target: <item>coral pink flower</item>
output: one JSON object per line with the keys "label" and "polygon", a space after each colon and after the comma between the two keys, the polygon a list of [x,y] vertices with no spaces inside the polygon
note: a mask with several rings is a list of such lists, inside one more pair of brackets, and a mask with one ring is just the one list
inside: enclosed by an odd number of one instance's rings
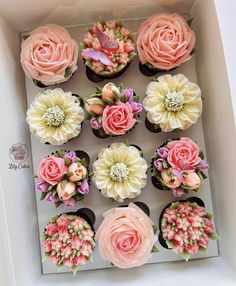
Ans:
{"label": "coral pink flower", "polygon": [[60,259],[61,258],[54,255],[49,255],[49,257],[48,257],[50,261],[54,262],[56,265]]}
{"label": "coral pink flower", "polygon": [[86,264],[87,260],[87,257],[86,256],[81,254],[80,256],[76,256],[73,260],[72,262],[74,266],[77,266]]}
{"label": "coral pink flower", "polygon": [[41,161],[38,168],[37,175],[40,182],[45,181],[54,186],[58,184],[63,178],[66,173],[67,173],[67,169],[68,169],[63,158],[56,157],[52,155],[42,160]]}
{"label": "coral pink flower", "polygon": [[47,241],[49,240],[45,241],[44,240],[43,246],[43,250],[46,252],[50,252],[52,249],[52,245],[51,241]]}
{"label": "coral pink flower", "polygon": [[167,170],[162,170],[161,172],[161,176],[167,187],[171,188],[172,189],[178,188],[181,184],[181,182],[179,178],[175,175],[174,174],[168,175]]}
{"label": "coral pink flower", "polygon": [[187,61],[191,58],[190,54],[194,47],[195,43],[195,37],[194,33],[189,26],[183,17],[177,14],[155,14],[151,16],[140,26],[139,33],[137,40],[137,47],[139,58],[142,64],[148,63],[152,65],[155,69],[168,70],[174,68]]}
{"label": "coral pink flower", "polygon": [[113,106],[108,106],[105,108],[103,112],[102,123],[103,128],[106,134],[122,135],[124,134],[133,127],[136,121],[134,117],[131,105],[127,102],[126,103],[118,102],[117,103],[117,104]]}
{"label": "coral pink flower", "polygon": [[46,233],[50,236],[52,236],[58,231],[58,227],[55,223],[52,223],[48,224]]}
{"label": "coral pink flower", "polygon": [[65,246],[67,247],[62,247],[61,250],[61,256],[64,256],[66,258],[70,257],[70,256],[72,253],[72,249],[70,245]]}
{"label": "coral pink flower", "polygon": [[76,236],[74,237],[72,237],[71,240],[71,245],[72,249],[80,250],[82,246],[83,241]]}
{"label": "coral pink flower", "polygon": [[195,190],[193,189],[197,189],[199,188],[201,184],[201,180],[197,173],[195,172],[193,172],[185,171],[185,173],[183,181],[183,185],[187,186],[189,188]]}

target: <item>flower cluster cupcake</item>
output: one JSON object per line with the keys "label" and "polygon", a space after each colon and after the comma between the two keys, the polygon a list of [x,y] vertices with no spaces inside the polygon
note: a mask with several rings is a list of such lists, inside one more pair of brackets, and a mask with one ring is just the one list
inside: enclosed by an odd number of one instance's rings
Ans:
{"label": "flower cluster cupcake", "polygon": [[53,217],[45,228],[43,238],[43,249],[45,257],[50,261],[56,264],[58,270],[66,266],[71,268],[74,273],[75,274],[79,267],[85,264],[89,261],[93,261],[93,257],[92,257],[95,246],[94,233],[89,223],[83,218],[79,216],[75,215],[62,214],[58,216]]}
{"label": "flower cluster cupcake", "polygon": [[146,90],[146,96],[143,102],[143,106],[147,113],[145,124],[149,131],[156,133],[161,131],[168,132],[179,130],[184,130],[196,123],[202,112],[202,104],[201,91],[198,85],[188,80],[188,78],[181,74],[179,74],[172,76],[170,74],[159,76],[156,80],[149,83]]}
{"label": "flower cluster cupcake", "polygon": [[101,20],[92,27],[85,36],[82,43],[81,42],[82,54],[86,67],[86,73],[89,79],[95,82],[100,82],[106,79],[116,78],[117,77],[124,72],[136,54],[135,49],[134,39],[135,33],[131,33],[129,30],[124,27],[121,21],[107,21]]}
{"label": "flower cluster cupcake", "polygon": [[65,92],[59,88],[54,89],[48,89],[42,92],[39,92],[38,96],[35,98],[27,112],[27,117],[26,119],[29,125],[31,133],[35,134],[40,138],[42,143],[49,143],[53,145],[61,145],[65,143],[69,140],[79,135],[81,131],[81,125],[84,119],[85,115],[83,108],[83,101],[79,97],[74,95],[70,92]]}
{"label": "flower cluster cupcake", "polygon": [[89,162],[89,157],[85,152],[81,151],[72,151],[66,152],[60,150],[45,158],[41,160],[37,172],[37,177],[39,181],[37,185],[37,190],[41,191],[41,200],[45,199],[47,201],[55,204],[57,207],[62,204],[66,207],[74,207],[77,202],[83,200],[85,195],[89,194],[89,172],[88,168]]}
{"label": "flower cluster cupcake", "polygon": [[[181,255],[187,262],[192,255],[200,252],[207,253],[209,241],[219,239],[218,235],[214,229],[214,223],[212,218],[212,214],[206,212],[204,205],[204,203],[201,207],[198,203],[189,201],[178,201],[171,204],[164,209],[161,216],[160,221],[160,230],[161,232],[160,236],[162,245],[172,250],[177,254]],[[166,245],[164,245],[162,240],[163,238]]]}
{"label": "flower cluster cupcake", "polygon": [[98,243],[98,246],[101,257],[105,260],[110,262],[119,268],[130,268],[140,266],[146,263],[150,257],[152,252],[156,252],[159,250],[154,246],[157,239],[155,232],[156,228],[151,220],[139,207],[131,203],[126,207],[120,207],[111,209],[103,214],[104,219],[100,225],[96,234],[95,238]]}
{"label": "flower cluster cupcake", "polygon": [[130,88],[124,88],[121,83],[118,87],[113,83],[109,82],[102,88],[97,87],[97,92],[87,99],[85,105],[88,112],[91,125],[93,132],[97,137],[101,138],[105,138],[111,136],[123,135],[134,127],[138,122],[137,118],[142,110],[142,104],[138,102],[139,97],[135,95],[134,90]]}
{"label": "flower cluster cupcake", "polygon": [[154,185],[159,189],[167,191],[172,191],[174,196],[180,196],[191,191],[198,192],[202,182],[207,177],[205,173],[208,169],[208,165],[204,159],[204,154],[200,150],[198,145],[190,139],[182,136],[179,140],[171,140],[166,143],[157,149],[152,161],[152,181]]}
{"label": "flower cluster cupcake", "polygon": [[143,22],[139,29],[137,41],[137,49],[140,62],[140,71],[145,75],[152,76],[159,72],[163,72],[171,70],[179,66],[190,59],[194,51],[195,39],[195,33],[190,29],[189,24],[183,17],[177,14],[155,14],[147,18],[147,20]]}
{"label": "flower cluster cupcake", "polygon": [[113,143],[107,148],[102,149],[98,155],[98,159],[93,163],[93,180],[96,186],[101,192],[103,196],[110,198],[119,202],[124,202],[122,201],[128,198],[131,199],[136,197],[141,194],[141,189],[146,185],[147,179],[147,173],[148,166],[145,160],[140,153],[142,153],[138,147],[133,145],[127,145],[123,143]]}
{"label": "flower cluster cupcake", "polygon": [[32,79],[35,84],[40,87],[44,87],[49,85],[58,84],[68,80],[77,69],[78,53],[78,44],[70,35],[66,29],[54,24],[50,24],[39,27],[23,37],[23,40],[21,46],[21,54],[20,58],[23,70],[28,78]]}

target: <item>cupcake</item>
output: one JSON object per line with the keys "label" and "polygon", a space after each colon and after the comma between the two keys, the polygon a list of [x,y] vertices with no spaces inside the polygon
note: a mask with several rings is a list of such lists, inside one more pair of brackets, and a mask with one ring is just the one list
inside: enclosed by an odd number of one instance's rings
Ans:
{"label": "cupcake", "polygon": [[56,207],[60,206],[62,204],[66,207],[74,207],[77,202],[83,200],[85,196],[89,194],[89,184],[90,176],[88,167],[90,160],[88,155],[83,151],[71,151],[67,152],[65,151],[59,150],[51,155],[41,160],[37,172],[37,176],[38,181],[36,189],[41,192],[41,200],[46,200],[47,202],[54,203]]}
{"label": "cupcake", "polygon": [[69,140],[79,135],[81,131],[81,125],[84,118],[85,114],[82,107],[83,106],[83,102],[79,97],[74,95],[70,92],[65,92],[59,88],[54,89],[49,89],[38,93],[38,96],[34,100],[27,112],[27,117],[26,119],[29,125],[30,130],[32,133],[37,135],[42,143],[49,143],[53,145],[61,145],[65,143]]}
{"label": "cupcake", "polygon": [[160,231],[159,240],[162,246],[173,251],[177,254],[182,256],[187,262],[191,256],[199,252],[208,253],[208,247],[210,240],[215,240],[219,239],[219,235],[215,232],[213,218],[212,214],[208,213],[205,208],[204,203],[198,198],[190,198],[185,201],[177,201],[170,204],[163,210],[160,219]]}
{"label": "cupcake", "polygon": [[23,37],[21,48],[21,53],[20,58],[23,70],[28,78],[32,79],[37,86],[42,87],[61,83],[67,81],[77,69],[78,53],[78,44],[70,35],[66,29],[57,25],[51,24],[39,27]]}
{"label": "cupcake", "polygon": [[93,260],[93,253],[95,246],[94,233],[91,223],[84,218],[83,210],[78,212],[70,214],[62,214],[58,216],[53,217],[49,222],[44,231],[43,238],[43,250],[45,258],[54,263],[59,271],[64,267],[70,267],[75,275],[79,267]]}
{"label": "cupcake", "polygon": [[121,21],[111,21],[107,22],[103,20],[95,24],[87,33],[84,38],[82,44],[81,42],[82,54],[86,68],[86,72],[87,76],[91,81],[96,82],[100,82],[106,79],[112,79],[116,78],[122,74],[128,67],[132,60],[136,56],[135,49],[135,42],[134,44],[135,33],[130,32],[128,29],[124,28]]}
{"label": "cupcake", "polygon": [[158,252],[158,249],[154,246],[157,239],[155,232],[156,228],[151,220],[139,207],[132,203],[131,203],[126,207],[118,207],[109,210],[103,214],[104,218],[97,231],[95,238],[98,244],[100,255],[103,259],[110,262],[115,266],[119,268],[131,268],[143,265],[147,262],[153,252]]}
{"label": "cupcake", "polygon": [[102,88],[96,87],[96,93],[91,96],[87,99],[85,104],[87,111],[89,115],[90,122],[94,135],[100,138],[106,138],[110,136],[116,136],[123,135],[133,128],[138,123],[137,119],[142,109],[142,104],[138,102],[139,98],[140,97],[136,96],[134,90],[130,88],[124,88],[121,83],[118,87],[113,83],[109,82]]}
{"label": "cupcake", "polygon": [[159,77],[148,84],[146,91],[146,96],[143,102],[143,106],[146,112],[147,112],[145,124],[148,130],[154,133],[163,132],[169,132],[181,130],[185,130],[196,123],[202,112],[202,104],[201,91],[198,85],[192,82],[190,82],[188,78],[181,74],[172,76],[168,74]]}
{"label": "cupcake", "polygon": [[167,72],[176,68],[185,62],[189,60],[194,52],[195,39],[195,35],[190,26],[191,20],[188,22],[181,16],[177,14],[155,14],[147,18],[148,19],[139,27],[137,42],[137,49],[140,62],[139,68],[142,73],[147,76],[152,76],[160,72]]}
{"label": "cupcake", "polygon": [[161,190],[166,191],[171,191],[173,195],[177,197],[189,192],[189,191],[198,192],[203,181],[203,180],[207,178],[206,173],[208,169],[208,165],[204,159],[204,155],[202,151],[200,151],[199,146],[195,142],[190,139],[185,137],[181,137],[180,139],[174,140],[170,140],[157,149],[155,154],[152,160],[152,182],[155,187]]}
{"label": "cupcake", "polygon": [[97,160],[93,164],[93,181],[96,186],[101,192],[102,195],[108,198],[112,199],[116,201],[121,202],[126,199],[133,199],[141,194],[141,189],[146,185],[147,179],[147,174],[146,174],[148,167],[147,163],[142,156],[142,152],[138,146],[132,145],[127,145],[123,143],[113,143],[107,148],[103,148],[98,155]]}

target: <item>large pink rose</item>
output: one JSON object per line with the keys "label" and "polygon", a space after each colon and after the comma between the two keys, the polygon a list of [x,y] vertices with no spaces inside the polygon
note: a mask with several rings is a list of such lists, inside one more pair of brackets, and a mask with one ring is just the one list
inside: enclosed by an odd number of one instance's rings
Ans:
{"label": "large pink rose", "polygon": [[104,130],[106,134],[122,135],[124,134],[133,127],[136,121],[136,120],[133,113],[131,105],[127,102],[128,103],[117,102],[116,105],[110,106],[108,106],[104,109],[102,117],[102,125]]}
{"label": "large pink rose", "polygon": [[190,139],[188,138],[183,137],[178,140],[176,140],[172,141],[167,144],[169,151],[167,159],[170,165],[176,169],[181,170],[186,170],[191,171],[195,170],[196,166],[201,162],[201,158],[199,156],[199,148],[197,144]]}
{"label": "large pink rose", "polygon": [[129,268],[142,265],[147,262],[151,254],[151,252],[156,240],[153,230],[153,224],[150,218],[138,207],[130,202],[129,207],[123,207],[110,209],[103,215],[104,219],[97,232],[95,238],[98,241],[100,254],[104,260],[109,261],[119,268]]}
{"label": "large pink rose", "polygon": [[49,156],[41,161],[38,168],[37,175],[39,181],[45,181],[52,185],[56,185],[62,180],[64,176],[67,172],[68,168],[65,164],[65,162],[63,158],[61,158],[53,156]]}
{"label": "large pink rose", "polygon": [[27,76],[32,79],[36,79],[46,85],[57,84],[65,81],[77,70],[78,50],[78,43],[73,39],[71,37],[67,30],[57,25],[50,24],[38,28],[32,31],[26,39],[22,41],[21,48],[21,61],[22,67]]}
{"label": "large pink rose", "polygon": [[187,61],[191,58],[190,54],[194,47],[195,43],[195,35],[184,18],[177,14],[154,14],[147,19],[141,26],[139,30],[139,35],[137,39],[137,48],[140,60],[142,64],[149,63],[155,68],[163,70],[168,70],[174,68],[178,66],[182,63]]}

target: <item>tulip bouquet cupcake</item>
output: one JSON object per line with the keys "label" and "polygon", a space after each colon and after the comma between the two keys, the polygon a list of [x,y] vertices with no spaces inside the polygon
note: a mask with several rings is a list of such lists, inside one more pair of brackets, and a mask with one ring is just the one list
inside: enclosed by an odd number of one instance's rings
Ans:
{"label": "tulip bouquet cupcake", "polygon": [[43,245],[44,257],[55,264],[59,272],[63,267],[70,267],[75,275],[79,267],[93,261],[93,252],[95,247],[94,232],[91,225],[83,217],[76,215],[67,214],[63,214],[58,216],[53,217],[49,222],[44,231],[43,238]]}
{"label": "tulip bouquet cupcake", "polygon": [[135,42],[134,44],[135,33],[130,32],[129,30],[124,27],[121,21],[109,21],[107,22],[102,19],[97,23],[87,32],[84,38],[82,44],[81,42],[82,54],[86,68],[86,72],[87,76],[91,81],[96,82],[100,82],[106,79],[111,79],[115,78],[119,76],[126,70],[136,54],[135,51]]}
{"label": "tulip bouquet cupcake", "polygon": [[142,73],[147,76],[152,76],[161,72],[167,72],[176,68],[186,61],[190,60],[194,52],[195,38],[195,33],[190,29],[191,19],[188,23],[182,16],[175,14],[155,14],[147,18],[147,20],[139,27],[137,42],[137,49],[140,62],[139,68]]}
{"label": "tulip bouquet cupcake", "polygon": [[199,146],[189,138],[182,137],[177,140],[170,140],[157,149],[155,154],[152,160],[152,182],[155,187],[161,190],[166,191],[171,191],[174,196],[180,196],[191,191],[198,192],[202,182],[206,177],[207,179],[206,173],[208,169],[208,165],[204,159],[204,155],[202,151],[200,151]]}
{"label": "tulip bouquet cupcake", "polygon": [[78,53],[78,44],[70,35],[66,29],[57,25],[49,24],[48,25],[42,26],[25,35],[23,38],[21,46],[21,53],[20,58],[23,70],[28,78],[32,79],[34,83],[39,87],[43,87],[61,83],[67,81],[77,69]]}
{"label": "tulip bouquet cupcake", "polygon": [[138,122],[138,118],[142,109],[142,104],[138,102],[139,98],[135,93],[133,89],[129,88],[124,88],[122,84],[117,86],[113,83],[109,82],[103,88],[97,87],[96,93],[89,97],[86,101],[85,106],[88,113],[88,119],[90,119],[90,122],[94,135],[100,138],[106,138],[110,136],[116,136],[123,135],[132,129]]}
{"label": "tulip bouquet cupcake", "polygon": [[36,134],[40,139],[41,143],[48,143],[54,145],[61,145],[65,143],[69,140],[76,137],[80,134],[81,130],[81,126],[84,119],[85,115],[83,108],[83,102],[81,98],[76,95],[74,95],[70,92],[66,92],[59,88],[54,89],[48,89],[38,93],[38,96],[35,98],[27,112],[27,119],[31,133]]}
{"label": "tulip bouquet cupcake", "polygon": [[80,151],[71,151],[67,152],[59,150],[51,155],[41,160],[37,172],[37,177],[39,181],[36,186],[37,190],[41,192],[41,200],[45,200],[48,202],[54,203],[56,207],[60,206],[62,204],[66,207],[74,207],[77,202],[83,200],[85,196],[89,194],[89,184],[90,176],[88,168],[89,164],[89,157],[86,152]]}
{"label": "tulip bouquet cupcake", "polygon": [[170,204],[164,209],[161,215],[160,220],[160,231],[159,240],[162,246],[173,251],[177,254],[182,256],[187,262],[191,256],[199,252],[208,253],[208,247],[210,240],[215,240],[220,239],[214,228],[213,216],[209,213],[206,210],[203,202],[197,198],[196,203],[194,198],[190,198],[189,200],[183,201],[177,201]]}
{"label": "tulip bouquet cupcake", "polygon": [[154,133],[163,132],[169,132],[188,129],[192,125],[196,123],[202,112],[202,102],[201,91],[198,85],[188,80],[188,78],[181,74],[173,75],[175,76],[169,74],[160,76],[156,80],[152,80],[148,85],[146,91],[146,96],[143,102],[143,106],[146,112],[147,112],[145,124],[148,130]]}
{"label": "tulip bouquet cupcake", "polygon": [[153,252],[158,252],[158,249],[154,246],[157,239],[156,232],[156,227],[151,220],[139,207],[132,203],[128,205],[130,206],[113,208],[103,214],[104,219],[98,229],[95,238],[98,244],[99,251],[102,258],[119,268],[131,268],[143,265],[147,262]]}
{"label": "tulip bouquet cupcake", "polygon": [[99,152],[97,160],[93,164],[93,181],[96,186],[101,192],[102,195],[115,201],[122,202],[126,199],[133,199],[141,194],[141,189],[146,185],[147,179],[147,173],[148,165],[144,158],[143,158],[141,149],[134,145],[127,145],[123,143],[112,143],[108,148],[104,148]]}

